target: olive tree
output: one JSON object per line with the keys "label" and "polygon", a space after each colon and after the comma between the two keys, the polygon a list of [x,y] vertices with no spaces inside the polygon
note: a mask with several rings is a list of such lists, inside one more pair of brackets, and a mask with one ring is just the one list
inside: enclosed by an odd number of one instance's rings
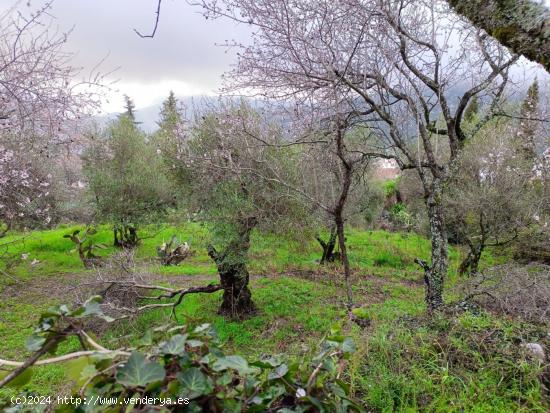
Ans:
{"label": "olive tree", "polygon": [[511,0],[507,1],[491,0],[447,0],[456,11],[466,17],[475,25],[483,29],[489,34],[516,53],[521,54],[533,61],[540,63],[548,72],[550,68],[550,10],[541,1],[531,0]]}
{"label": "olive tree", "polygon": [[139,129],[130,115],[124,113],[107,128],[104,136],[95,137],[83,156],[85,173],[99,216],[114,223],[114,245],[121,247],[135,247],[139,241],[137,230],[140,223],[146,222],[161,213],[172,204],[173,199],[170,181],[163,172],[162,160],[158,157],[154,147],[147,143],[144,133]]}
{"label": "olive tree", "polygon": [[[187,148],[186,162],[191,178],[191,193],[201,214],[212,226],[217,246],[208,245],[208,253],[217,266],[221,285],[224,290],[220,313],[232,317],[242,317],[255,311],[250,289],[247,262],[252,232],[256,227],[265,230],[280,230],[291,227],[296,232],[304,215],[304,208],[290,183],[297,181],[295,162],[297,158],[297,152],[290,149],[282,151],[276,147],[282,136],[282,130],[275,125],[264,122],[260,116],[245,104],[238,106],[225,102],[218,108],[204,115],[194,127]],[[264,145],[258,143],[257,137],[270,144]]]}

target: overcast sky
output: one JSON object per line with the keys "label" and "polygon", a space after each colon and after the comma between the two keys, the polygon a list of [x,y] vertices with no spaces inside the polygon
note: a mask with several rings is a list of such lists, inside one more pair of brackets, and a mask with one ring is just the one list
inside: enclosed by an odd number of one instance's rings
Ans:
{"label": "overcast sky", "polygon": [[[201,9],[189,5],[186,0],[163,0],[159,26],[154,39],[142,39],[133,31],[134,27],[142,33],[150,33],[154,26],[157,0],[54,0],[52,14],[56,17],[59,28],[64,31],[74,28],[69,38],[68,50],[77,52],[74,61],[75,66],[83,66],[86,73],[108,55],[101,68],[104,73],[120,66],[111,78],[118,80],[104,107],[105,112],[121,112],[123,105],[123,95],[127,94],[133,98],[138,109],[156,105],[167,96],[169,90],[174,90],[177,96],[215,95],[221,84],[221,75],[229,69],[236,60],[235,52],[218,45],[230,39],[246,44],[250,38],[250,28],[244,25],[238,25],[226,19],[206,20],[200,13]],[[46,0],[21,0],[17,6],[26,14],[42,6]],[[16,0],[0,0],[0,12],[12,6]],[[545,4],[550,4],[550,0],[545,0]]]}
{"label": "overcast sky", "polygon": [[[128,94],[133,98],[138,108],[146,107],[157,103],[168,95],[169,90],[174,90],[177,96],[208,95],[215,94],[221,83],[221,76],[236,59],[235,53],[215,44],[234,39],[246,43],[249,37],[248,27],[225,20],[206,20],[200,13],[200,8],[189,6],[185,0],[163,0],[159,27],[153,39],[142,39],[133,31],[134,27],[142,33],[150,33],[154,25],[157,0],[54,0],[52,15],[56,17],[58,26],[64,31],[74,27],[69,39],[68,50],[78,52],[74,61],[75,66],[82,66],[89,71],[103,58],[110,55],[102,67],[104,72],[120,66],[112,77],[118,80],[109,102],[103,106],[107,112],[120,112],[123,104],[122,94]],[[44,4],[44,0],[24,0],[19,3],[19,8],[28,13]],[[14,0],[0,0],[0,12],[15,4]]]}

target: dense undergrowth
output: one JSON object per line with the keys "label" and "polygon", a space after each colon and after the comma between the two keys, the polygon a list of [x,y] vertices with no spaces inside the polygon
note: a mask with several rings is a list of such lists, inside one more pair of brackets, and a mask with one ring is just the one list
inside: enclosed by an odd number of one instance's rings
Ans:
{"label": "dense undergrowth", "polygon": [[[356,341],[358,349],[346,368],[345,379],[350,385],[352,394],[373,411],[507,412],[511,411],[548,412],[548,400],[543,387],[545,366],[530,360],[520,346],[521,341],[538,341],[548,345],[548,326],[538,326],[488,313],[482,310],[445,312],[433,318],[426,317],[421,272],[413,262],[416,257],[427,259],[429,255],[429,242],[417,234],[350,230],[348,240],[352,267],[354,271],[353,284],[358,316],[370,322],[364,330],[354,325],[349,331]],[[299,242],[268,235],[254,234],[250,256],[253,298],[259,309],[258,314],[243,321],[228,320],[216,314],[221,293],[187,296],[177,311],[178,322],[194,326],[208,321],[217,330],[225,352],[233,352],[249,357],[286,353],[288,357],[298,359],[314,353],[320,341],[335,323],[344,323],[343,295],[338,267],[331,266],[319,271],[320,249],[315,241]],[[17,281],[3,276],[0,306],[0,358],[23,359],[26,355],[25,342],[41,311],[54,304],[68,300],[67,292],[62,285],[85,283],[96,275],[94,270],[84,270],[70,241],[61,237],[76,227],[12,235],[1,242],[19,241],[9,245],[0,269],[10,272]],[[149,227],[141,234],[144,238],[136,254],[138,268],[145,273],[154,274],[158,283],[186,283],[194,277],[203,284],[216,279],[215,268],[206,253],[205,246],[211,240],[207,228],[198,224],[189,224],[182,227]],[[135,320],[117,323],[116,327],[97,331],[98,339],[109,348],[135,344],[146,330],[172,321],[169,312],[157,310],[142,315]],[[69,394],[70,386],[66,377],[67,365],[37,367],[25,390],[39,394]],[[154,258],[155,247],[175,233],[183,241],[189,241],[194,254],[179,267],[159,267]],[[462,281],[455,276],[461,252],[451,248],[451,272],[447,281],[447,302],[458,301],[454,287]],[[108,227],[102,225],[94,239],[109,245],[113,236]],[[75,338],[59,347],[58,353],[77,350],[80,346]],[[503,257],[494,256],[489,252],[484,255],[482,265],[486,267],[502,261]],[[21,389],[0,389],[0,400],[17,393]],[[106,256],[114,251],[112,247],[100,252]]]}

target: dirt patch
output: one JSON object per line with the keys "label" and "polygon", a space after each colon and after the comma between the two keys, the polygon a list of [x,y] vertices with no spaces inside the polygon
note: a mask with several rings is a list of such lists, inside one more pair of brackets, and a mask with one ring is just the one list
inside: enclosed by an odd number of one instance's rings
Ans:
{"label": "dirt patch", "polygon": [[[35,303],[56,301],[66,303],[72,303],[80,301],[85,298],[98,292],[98,278],[97,273],[91,271],[87,272],[60,274],[53,276],[43,276],[4,286],[0,294],[0,300],[16,300],[23,303]],[[177,288],[180,287],[190,287],[210,284],[215,276],[206,274],[189,276],[185,275],[180,276],[168,275],[153,273],[142,273],[138,275],[144,284],[159,284],[166,285]]]}

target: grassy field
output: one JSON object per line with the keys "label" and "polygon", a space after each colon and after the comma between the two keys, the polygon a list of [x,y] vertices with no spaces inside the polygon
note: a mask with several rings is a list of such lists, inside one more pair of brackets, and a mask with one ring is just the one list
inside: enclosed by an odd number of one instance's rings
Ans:
{"label": "grassy field", "polygon": [[[438,411],[443,412],[547,412],[549,407],[539,377],[544,367],[531,363],[518,348],[518,339],[544,340],[547,333],[544,329],[482,312],[447,312],[432,318],[425,317],[422,274],[413,261],[417,257],[429,259],[429,242],[417,234],[350,230],[347,238],[353,272],[353,291],[359,307],[357,314],[371,322],[364,330],[354,325],[349,332],[356,340],[358,351],[349,364],[346,378],[355,394],[371,411],[390,412]],[[286,353],[291,359],[310,355],[333,324],[344,322],[342,276],[338,267],[319,268],[320,249],[315,241],[303,242],[283,239],[279,236],[254,234],[249,263],[253,296],[259,310],[257,315],[243,321],[229,321],[216,314],[221,293],[188,296],[176,312],[179,323],[199,324],[207,321],[215,326],[227,350],[250,356],[265,353]],[[27,354],[23,346],[41,311],[53,304],[69,300],[76,289],[97,277],[95,271],[83,269],[71,242],[61,236],[79,227],[75,226],[15,235],[1,240],[8,252],[0,268],[16,278],[1,277],[0,322],[0,358],[23,359]],[[205,284],[216,279],[216,271],[204,248],[210,239],[207,227],[194,223],[179,227],[148,227],[141,236],[146,237],[136,252],[137,269],[154,282],[169,285]],[[97,333],[102,344],[111,347],[136,343],[150,327],[170,322],[169,313],[157,310]],[[65,376],[67,366],[46,366],[36,369],[26,391],[47,395],[70,394],[70,384]],[[174,234],[191,244],[194,255],[177,267],[159,267],[154,259],[155,247]],[[461,255],[457,249],[450,249],[451,268],[447,284],[447,301],[457,300],[454,286],[460,283],[455,274]],[[101,226],[94,238],[98,242],[111,243],[112,235],[108,227]],[[483,258],[483,266],[492,265],[504,259],[488,253]],[[69,342],[59,348],[59,353],[78,349],[78,342]],[[18,393],[20,389],[0,389],[0,399]],[[100,252],[107,256],[114,252],[111,247]]]}

